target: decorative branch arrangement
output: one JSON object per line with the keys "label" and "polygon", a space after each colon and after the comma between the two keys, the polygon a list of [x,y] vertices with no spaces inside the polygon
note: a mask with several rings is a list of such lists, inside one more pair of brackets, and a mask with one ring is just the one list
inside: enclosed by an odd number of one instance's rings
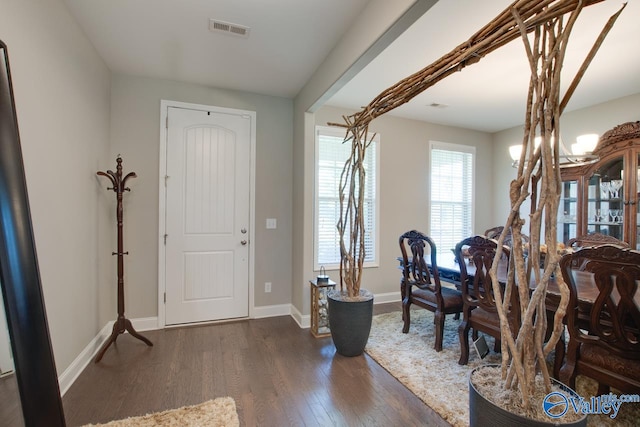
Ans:
{"label": "decorative branch arrangement", "polygon": [[94,359],[94,363],[98,363],[102,358],[110,345],[115,342],[118,336],[126,331],[136,338],[144,342],[149,346],[153,346],[152,342],[135,331],[130,320],[124,317],[124,267],[123,256],[129,253],[123,251],[123,193],[130,190],[126,185],[126,181],[130,178],[136,178],[135,172],[129,172],[123,179],[122,168],[122,158],[118,155],[116,160],[117,164],[116,172],[109,170],[105,173],[98,170],[97,175],[109,178],[113,186],[107,189],[112,190],[116,193],[117,197],[116,218],[117,216],[117,252],[113,252],[112,255],[117,255],[118,259],[117,264],[117,276],[118,316],[113,326],[112,332],[109,338],[103,345]]}
{"label": "decorative branch arrangement", "polygon": [[[547,392],[551,391],[551,383],[545,359],[561,338],[569,293],[558,266],[561,255],[557,240],[557,220],[561,189],[559,150],[560,140],[560,118],[567,103],[605,37],[626,5],[610,18],[561,101],[560,94],[561,72],[570,35],[584,4],[579,1],[564,24],[564,16],[558,16],[535,27],[532,40],[525,30],[523,19],[514,7],[511,12],[519,27],[531,70],[523,137],[523,148],[516,178],[510,185],[511,210],[500,238],[498,248],[491,271],[491,275],[501,323],[502,341],[502,370],[506,388],[512,388],[518,383],[522,397],[522,406],[526,411],[533,405],[529,398],[534,394],[536,373],[541,371]],[[516,273],[509,276],[504,293],[504,299],[499,299],[502,291],[497,274],[498,263],[502,252],[502,241],[510,233],[514,236],[510,266]],[[552,275],[562,295],[559,306],[554,316],[552,334],[546,343],[547,322],[545,295]],[[530,239],[527,258],[521,231],[524,221],[520,216],[520,207],[531,195],[530,185],[539,186],[540,200],[531,200]],[[503,305],[512,292],[517,292],[522,322],[514,341],[507,318],[508,307]],[[540,272],[541,234],[543,229],[547,253],[544,260],[544,269]],[[534,141],[537,135],[542,136],[542,143],[536,149]],[[530,280],[535,280],[535,290],[529,295]]]}
{"label": "decorative branch arrangement", "polygon": [[[510,186],[511,209],[499,242],[491,274],[501,320],[502,342],[502,370],[506,388],[520,387],[523,408],[528,409],[535,384],[534,379],[536,372],[541,371],[548,391],[551,383],[544,359],[559,340],[569,293],[558,268],[559,255],[557,246],[556,225],[560,194],[559,142],[560,138],[560,117],[568,101],[605,37],[626,5],[610,18],[561,101],[560,94],[560,78],[569,36],[576,20],[584,7],[598,3],[603,0],[517,0],[468,40],[430,65],[384,91],[362,110],[352,115],[343,117],[345,124],[330,124],[348,128],[345,142],[352,141],[351,156],[345,165],[340,184],[341,217],[338,226],[341,236],[341,287],[343,280],[350,294],[356,295],[360,287],[364,249],[363,189],[365,176],[362,162],[367,146],[368,124],[375,118],[407,102],[442,79],[478,61],[486,55],[518,37],[522,38],[531,69],[521,157],[517,177]],[[552,274],[561,290],[561,301],[554,318],[553,332],[548,342],[544,342],[547,323],[544,297]],[[521,230],[525,221],[520,217],[520,207],[530,195],[532,182],[540,187],[540,201],[533,200],[530,221],[530,245],[526,259]],[[510,232],[514,238],[510,267],[511,274],[503,291],[497,277],[497,268],[505,238]],[[515,338],[508,324],[504,301],[508,301],[512,292],[518,292],[521,311],[522,325]],[[539,270],[542,227],[547,250],[543,272]],[[537,287],[529,296],[531,270]],[[544,141],[537,150],[533,138],[541,135]],[[344,242],[344,230],[348,230],[349,245]],[[565,15],[570,15],[565,25]]]}
{"label": "decorative branch arrangement", "polygon": [[364,207],[366,174],[364,161],[366,150],[371,144],[373,137],[367,141],[368,125],[362,128],[356,127],[349,128],[350,137],[345,138],[345,142],[351,141],[351,153],[341,174],[339,186],[340,214],[339,221],[337,225],[340,237],[340,250],[341,254],[340,273],[340,288],[342,292],[346,288],[348,298],[360,296],[361,279],[365,255],[365,228]]}

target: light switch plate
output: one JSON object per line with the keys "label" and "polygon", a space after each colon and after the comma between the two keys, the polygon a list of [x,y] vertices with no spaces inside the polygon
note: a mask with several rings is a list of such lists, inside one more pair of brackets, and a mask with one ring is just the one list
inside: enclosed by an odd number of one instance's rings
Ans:
{"label": "light switch plate", "polygon": [[277,227],[277,220],[274,218],[267,218],[266,221],[266,228],[269,229],[276,229]]}

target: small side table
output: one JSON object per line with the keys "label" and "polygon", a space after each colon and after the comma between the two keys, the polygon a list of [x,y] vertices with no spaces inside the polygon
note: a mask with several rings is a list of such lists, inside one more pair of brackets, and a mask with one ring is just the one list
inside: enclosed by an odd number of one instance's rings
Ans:
{"label": "small side table", "polygon": [[329,279],[328,282],[324,282],[318,283],[317,279],[309,280],[311,287],[311,325],[310,332],[315,338],[329,336],[330,334],[328,311],[328,304],[327,293],[336,286],[336,282]]}

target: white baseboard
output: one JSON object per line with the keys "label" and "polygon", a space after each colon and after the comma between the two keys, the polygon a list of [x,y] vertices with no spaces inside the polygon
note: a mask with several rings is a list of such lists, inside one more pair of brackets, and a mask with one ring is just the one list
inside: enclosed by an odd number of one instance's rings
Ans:
{"label": "white baseboard", "polygon": [[103,328],[90,342],[85,348],[58,378],[61,395],[63,396],[99,350],[100,348],[110,335],[113,328],[114,321],[109,321]]}
{"label": "white baseboard", "polygon": [[[91,362],[101,347],[110,336],[113,328],[114,321],[109,321],[95,337],[90,342],[62,374],[58,377],[58,381],[61,395],[63,396],[90,362]],[[130,319],[135,330],[138,331],[146,331],[158,329],[158,317],[147,317],[149,318]]]}
{"label": "white baseboard", "polygon": [[146,318],[130,319],[135,330],[138,331],[144,331],[155,330],[159,329],[158,324],[158,317],[148,317]]}
{"label": "white baseboard", "polygon": [[309,315],[302,315],[302,313],[293,305],[291,305],[291,314],[292,318],[296,321],[300,328],[305,329],[310,328],[311,322],[311,316]]}
{"label": "white baseboard", "polygon": [[[311,322],[311,315],[304,315],[293,305],[291,305],[291,316],[302,329],[310,328]],[[374,294],[374,304],[379,304],[393,302],[397,302],[401,301],[401,297],[399,292],[390,292],[388,293]]]}
{"label": "white baseboard", "polygon": [[399,291],[394,292],[384,293],[374,295],[374,304],[388,303],[391,302],[397,302],[401,301],[401,296]]}
{"label": "white baseboard", "polygon": [[281,304],[279,305],[275,305],[254,307],[253,312],[252,318],[256,319],[263,318],[280,316],[289,315],[291,314],[291,304]]}

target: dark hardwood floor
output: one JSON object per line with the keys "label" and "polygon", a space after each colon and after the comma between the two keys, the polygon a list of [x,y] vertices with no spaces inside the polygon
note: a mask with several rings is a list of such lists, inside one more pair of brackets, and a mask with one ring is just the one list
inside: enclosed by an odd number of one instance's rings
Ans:
{"label": "dark hardwood floor", "polygon": [[[241,426],[388,426],[449,425],[367,355],[348,359],[336,354],[330,337],[316,339],[306,330],[300,329],[291,316],[278,317],[209,325],[150,331],[143,333],[155,344],[151,348],[127,334],[120,336],[116,344],[111,346],[99,364],[90,363],[62,399],[68,427],[104,422],[197,403],[217,397],[230,396],[235,399]],[[400,317],[400,303],[375,305],[375,313],[397,311]],[[23,422],[5,418],[0,418],[0,425],[10,427],[21,426]],[[0,386],[0,397],[5,407],[6,401]]]}
{"label": "dark hardwood floor", "polygon": [[23,427],[24,425],[22,411],[20,405],[20,398],[15,375],[11,374],[0,378],[0,426],[17,427]]}

